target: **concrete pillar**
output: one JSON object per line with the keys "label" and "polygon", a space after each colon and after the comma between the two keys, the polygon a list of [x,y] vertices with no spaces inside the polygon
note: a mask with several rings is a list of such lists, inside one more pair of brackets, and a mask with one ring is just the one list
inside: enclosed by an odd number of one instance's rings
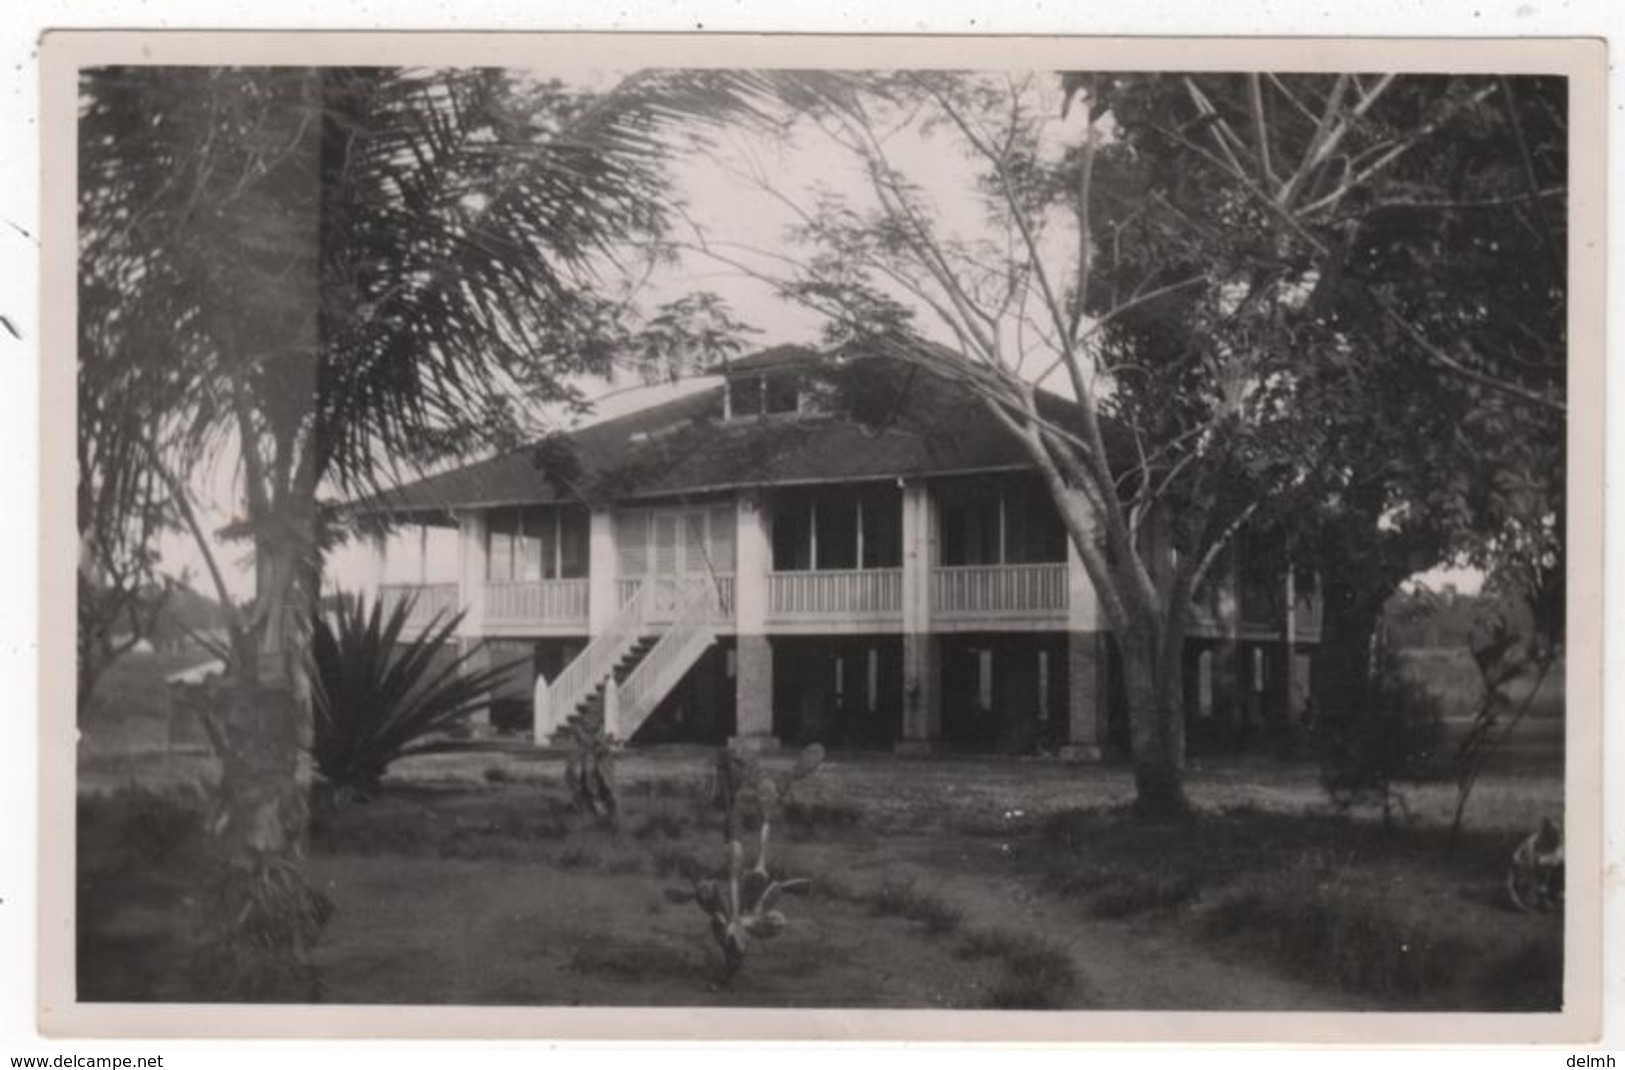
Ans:
{"label": "concrete pillar", "polygon": [[737,641],[736,656],[736,733],[729,745],[750,749],[770,748],[777,745],[773,733],[773,651],[766,633],[768,575],[771,564],[771,547],[764,510],[759,500],[749,493],[738,496],[736,507],[736,557],[735,614]]}
{"label": "concrete pillar", "polygon": [[372,534],[367,540],[371,550],[369,557],[369,567],[363,581],[363,589],[360,593],[365,597],[375,599],[379,597],[382,588],[387,582],[388,539],[385,533]]}
{"label": "concrete pillar", "polygon": [[[485,584],[487,568],[487,517],[483,511],[469,511],[456,515],[459,526],[458,604],[465,613],[457,631],[460,645],[465,651],[477,643],[484,630],[485,604]],[[488,734],[492,730],[489,707],[481,706],[470,716],[470,727],[478,735]],[[480,665],[489,664],[489,656],[480,658]]]}
{"label": "concrete pillar", "polygon": [[899,752],[928,752],[941,735],[941,682],[940,643],[931,628],[931,571],[935,559],[928,489],[923,482],[906,482],[902,489],[902,584],[904,713],[903,738],[898,745]]}
{"label": "concrete pillar", "polygon": [[485,585],[487,569],[487,517],[483,511],[469,511],[458,515],[459,531],[459,605],[465,612],[458,630],[458,636],[471,639],[479,637],[484,631],[485,607]]}
{"label": "concrete pillar", "polygon": [[618,557],[613,513],[605,508],[591,512],[589,535],[589,587],[588,594],[589,634],[595,636],[603,632],[619,610],[617,591],[617,567]]}

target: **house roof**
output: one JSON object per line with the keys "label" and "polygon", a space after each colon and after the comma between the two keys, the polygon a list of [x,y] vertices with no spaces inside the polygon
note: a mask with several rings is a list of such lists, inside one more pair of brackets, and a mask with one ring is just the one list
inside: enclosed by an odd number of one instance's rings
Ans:
{"label": "house roof", "polygon": [[785,366],[820,360],[823,355],[810,347],[793,344],[781,344],[735,359],[722,361],[707,369],[707,374],[718,375],[733,375],[751,372],[758,372]]}
{"label": "house roof", "polygon": [[[861,357],[839,362],[804,347],[779,346],[731,363],[729,372],[802,363],[843,397],[838,407],[843,415],[770,416],[723,420],[722,384],[386,491],[360,507],[368,513],[409,514],[456,508],[575,501],[625,501],[755,486],[871,480],[1031,467],[1022,449],[969,392],[926,371],[885,358]],[[1045,405],[1071,409],[1070,402],[1045,394]]]}

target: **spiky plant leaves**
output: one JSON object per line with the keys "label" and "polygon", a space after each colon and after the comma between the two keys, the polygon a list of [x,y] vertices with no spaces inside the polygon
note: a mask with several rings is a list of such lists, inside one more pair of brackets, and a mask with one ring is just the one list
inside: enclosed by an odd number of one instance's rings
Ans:
{"label": "spiky plant leaves", "polygon": [[741,923],[750,936],[760,939],[771,939],[783,931],[787,925],[787,918],[777,910],[744,916]]}
{"label": "spiky plant leaves", "polygon": [[476,648],[458,652],[455,635],[463,614],[437,615],[419,636],[403,637],[412,602],[397,602],[386,614],[382,601],[347,600],[332,617],[320,616],[313,620],[309,655],[314,729],[311,751],[319,773],[331,784],[359,791],[374,790],[391,763],[408,757],[452,749],[453,744],[436,736],[458,725],[488,701],[488,695],[512,666],[475,667]]}

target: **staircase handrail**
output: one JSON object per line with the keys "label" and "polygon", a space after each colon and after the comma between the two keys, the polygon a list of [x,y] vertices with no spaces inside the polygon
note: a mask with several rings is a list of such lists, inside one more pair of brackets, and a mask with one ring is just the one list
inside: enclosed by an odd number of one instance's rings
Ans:
{"label": "staircase handrail", "polygon": [[717,612],[718,591],[713,582],[695,591],[685,601],[677,617],[619,686],[617,696],[620,715],[624,720],[622,731],[629,737],[648,711],[643,709],[646,692],[658,683],[662,673],[696,647],[703,649],[715,641],[713,626]]}
{"label": "staircase handrail", "polygon": [[612,673],[615,666],[641,635],[648,587],[643,584],[620,608],[604,630],[592,640],[549,685],[547,691],[547,709],[552,710],[572,710]]}

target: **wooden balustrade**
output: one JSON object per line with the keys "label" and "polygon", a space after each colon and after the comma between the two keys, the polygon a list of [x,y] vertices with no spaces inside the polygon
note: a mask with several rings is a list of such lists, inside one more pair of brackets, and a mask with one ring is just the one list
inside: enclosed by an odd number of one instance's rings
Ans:
{"label": "wooden balustrade", "polygon": [[485,613],[487,622],[495,624],[519,624],[532,623],[585,625],[588,619],[588,603],[589,581],[585,578],[532,581],[488,581],[485,585]]}
{"label": "wooden balustrade", "polygon": [[1025,617],[1037,614],[1064,614],[1067,608],[1067,566],[1063,563],[961,566],[942,567],[932,570],[931,609],[934,617],[950,618],[972,616],[1000,617],[1005,616]]}
{"label": "wooden balustrade", "polygon": [[386,613],[391,612],[396,605],[405,602],[411,602],[411,609],[407,618],[408,627],[419,629],[427,626],[440,614],[442,622],[457,612],[459,605],[459,586],[454,583],[441,584],[381,584],[378,591]]}
{"label": "wooden balustrade", "polygon": [[801,620],[826,618],[839,621],[855,618],[896,617],[901,615],[902,572],[898,569],[856,570],[777,572],[769,574],[768,620]]}

